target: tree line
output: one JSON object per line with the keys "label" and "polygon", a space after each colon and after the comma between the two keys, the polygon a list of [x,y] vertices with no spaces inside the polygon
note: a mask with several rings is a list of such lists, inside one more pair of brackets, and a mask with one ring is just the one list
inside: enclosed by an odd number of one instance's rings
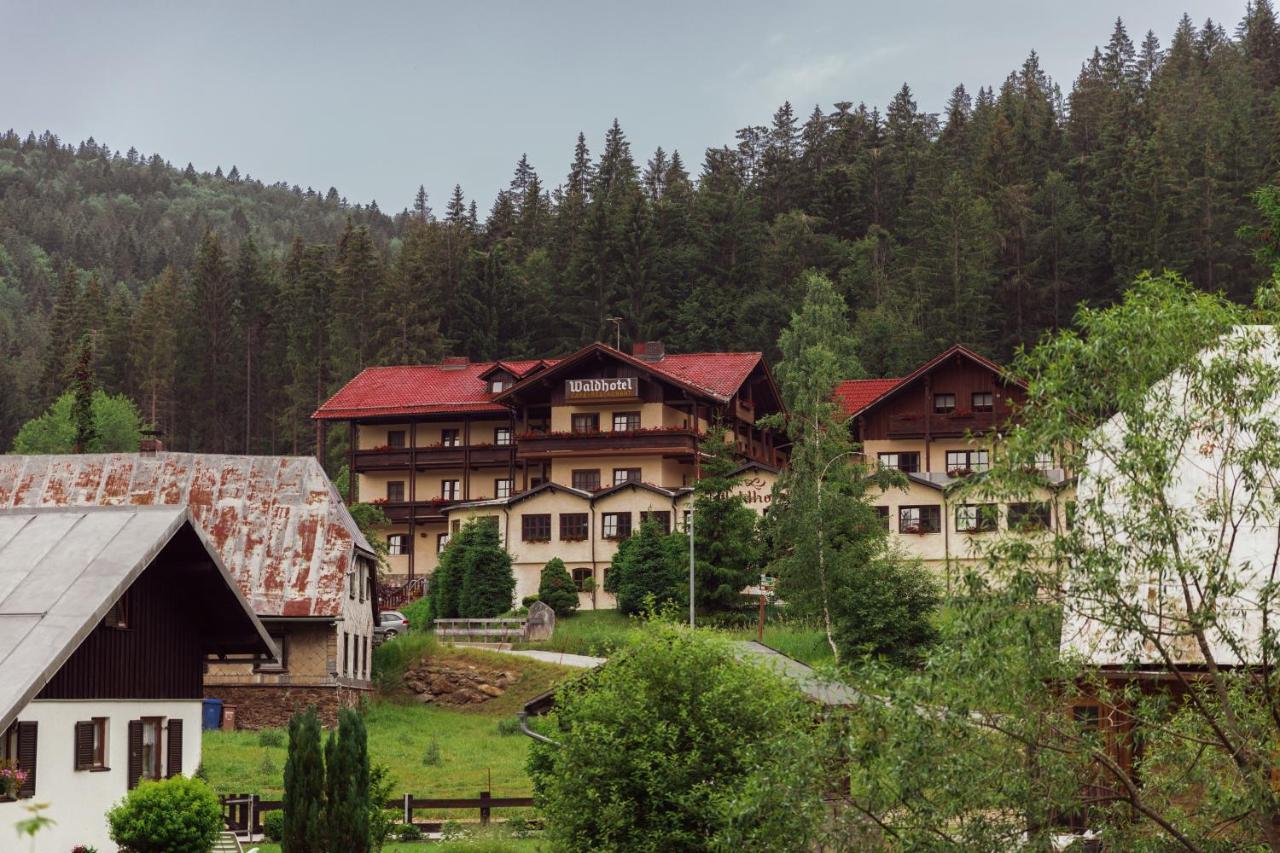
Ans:
{"label": "tree line", "polygon": [[1280,155],[1280,25],[1269,0],[1257,0],[1233,30],[1183,17],[1166,47],[1150,32],[1136,42],[1121,21],[1084,62],[1067,92],[1047,76],[1034,53],[998,86],[954,90],[942,114],[923,112],[905,84],[884,110],[844,101],[803,114],[785,102],[767,124],[740,129],[732,143],[708,149],[697,167],[663,148],[638,159],[616,120],[595,156],[580,132],[565,176],[553,185],[523,156],[483,218],[459,186],[437,211],[421,187],[411,207],[390,216],[375,203],[352,205],[338,192],[267,183],[231,169],[210,174],[88,140],[73,147],[50,133],[0,136],[0,443],[65,391],[71,355],[86,334],[94,344],[94,372],[106,392],[128,394],[174,447],[207,451],[300,452],[311,446],[310,411],[363,366],[431,360],[449,352],[478,358],[550,356],[611,335],[610,317],[621,317],[623,340],[664,339],[674,350],[760,350],[776,357],[778,334],[803,295],[802,272],[813,269],[829,277],[849,307],[859,362],[868,375],[896,375],[957,340],[1000,360],[1070,320],[1077,305],[1112,303],[1142,269],[1176,269],[1199,287],[1243,301],[1264,270],[1239,232],[1257,222],[1248,194],[1274,180]]}

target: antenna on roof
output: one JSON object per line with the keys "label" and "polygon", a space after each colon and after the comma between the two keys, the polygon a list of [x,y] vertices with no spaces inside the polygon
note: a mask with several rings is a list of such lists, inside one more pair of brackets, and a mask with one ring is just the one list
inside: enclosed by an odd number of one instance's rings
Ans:
{"label": "antenna on roof", "polygon": [[615,349],[621,350],[620,344],[621,324],[624,318],[620,317],[605,317],[606,322],[614,323],[615,329]]}

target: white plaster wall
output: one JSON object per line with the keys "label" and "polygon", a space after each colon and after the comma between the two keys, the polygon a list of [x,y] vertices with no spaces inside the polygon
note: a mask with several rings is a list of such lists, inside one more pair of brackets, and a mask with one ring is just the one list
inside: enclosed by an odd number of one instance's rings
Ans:
{"label": "white plaster wall", "polygon": [[[49,804],[43,813],[57,823],[36,835],[34,853],[66,853],[78,844],[93,845],[101,853],[119,850],[109,837],[105,813],[127,794],[128,721],[146,717],[180,718],[183,722],[183,774],[192,775],[201,761],[201,701],[119,700],[61,700],[31,702],[19,715],[17,720],[38,722],[36,790],[33,799],[0,803],[0,850],[28,851],[27,842],[20,846],[14,825],[31,815],[24,807],[33,803]],[[95,717],[108,717],[107,771],[74,771],[74,723]],[[161,741],[162,756],[167,760],[167,741]]]}

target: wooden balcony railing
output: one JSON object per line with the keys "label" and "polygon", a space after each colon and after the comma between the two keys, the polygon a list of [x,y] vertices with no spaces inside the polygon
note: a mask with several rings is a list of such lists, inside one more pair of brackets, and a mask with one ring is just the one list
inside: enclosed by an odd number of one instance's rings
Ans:
{"label": "wooden balcony railing", "polygon": [[890,438],[931,436],[936,437],[959,437],[969,433],[977,434],[992,430],[998,423],[995,412],[956,412],[951,414],[891,415],[889,419],[888,432]]}
{"label": "wooden balcony railing", "polygon": [[385,448],[357,450],[355,454],[355,470],[360,473],[373,471],[402,469],[410,467],[411,459],[416,460],[417,468],[437,468],[460,467],[469,461],[471,465],[509,465],[515,451],[515,445],[486,445],[469,446],[440,446],[420,447],[413,450],[406,448]]}
{"label": "wooden balcony railing", "polygon": [[394,502],[388,501],[373,501],[374,505],[378,506],[392,523],[407,523],[411,520],[420,520],[428,518],[443,518],[443,509],[458,500],[437,499],[413,502],[403,501]]}
{"label": "wooden balcony railing", "polygon": [[568,433],[526,434],[519,437],[516,454],[521,457],[573,453],[590,454],[614,451],[662,451],[691,454],[696,452],[701,435],[689,429],[657,429],[651,430],[607,431],[584,433]]}

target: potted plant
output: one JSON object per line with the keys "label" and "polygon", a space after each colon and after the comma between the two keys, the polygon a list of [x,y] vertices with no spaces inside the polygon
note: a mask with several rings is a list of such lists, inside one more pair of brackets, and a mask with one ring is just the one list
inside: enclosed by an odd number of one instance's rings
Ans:
{"label": "potted plant", "polygon": [[29,777],[27,771],[18,767],[15,761],[8,760],[0,763],[0,798],[15,799],[18,792]]}

